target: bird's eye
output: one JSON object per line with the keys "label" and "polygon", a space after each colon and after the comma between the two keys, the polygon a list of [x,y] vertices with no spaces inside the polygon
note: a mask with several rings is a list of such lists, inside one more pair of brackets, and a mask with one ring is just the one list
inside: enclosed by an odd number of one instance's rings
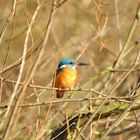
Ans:
{"label": "bird's eye", "polygon": [[73,62],[70,62],[70,64],[73,64]]}

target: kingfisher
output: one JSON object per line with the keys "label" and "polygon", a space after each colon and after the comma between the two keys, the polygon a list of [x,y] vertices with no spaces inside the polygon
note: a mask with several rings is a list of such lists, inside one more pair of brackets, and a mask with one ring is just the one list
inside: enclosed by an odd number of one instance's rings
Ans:
{"label": "kingfisher", "polygon": [[76,69],[77,66],[85,66],[90,64],[82,62],[77,63],[79,62],[76,63],[73,59],[68,58],[65,58],[61,59],[61,60],[59,64],[56,72],[56,76],[54,84],[55,87],[59,89],[56,90],[56,97],[58,98],[62,98],[64,95],[65,89],[67,89],[71,91],[73,89],[77,82],[78,77],[78,73]]}

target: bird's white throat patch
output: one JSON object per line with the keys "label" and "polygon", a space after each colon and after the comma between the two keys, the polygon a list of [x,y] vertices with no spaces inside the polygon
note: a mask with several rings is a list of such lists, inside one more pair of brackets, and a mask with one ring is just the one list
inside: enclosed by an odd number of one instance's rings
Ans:
{"label": "bird's white throat patch", "polygon": [[58,69],[69,68],[75,69],[77,67],[74,65],[63,65]]}

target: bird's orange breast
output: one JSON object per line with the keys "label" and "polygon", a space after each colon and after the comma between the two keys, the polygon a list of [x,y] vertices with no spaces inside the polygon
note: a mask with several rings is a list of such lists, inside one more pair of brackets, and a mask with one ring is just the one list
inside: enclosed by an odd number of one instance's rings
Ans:
{"label": "bird's orange breast", "polygon": [[60,88],[69,88],[67,89],[72,90],[76,83],[78,78],[78,74],[76,69],[66,68],[65,68],[57,74],[55,82],[55,87]]}

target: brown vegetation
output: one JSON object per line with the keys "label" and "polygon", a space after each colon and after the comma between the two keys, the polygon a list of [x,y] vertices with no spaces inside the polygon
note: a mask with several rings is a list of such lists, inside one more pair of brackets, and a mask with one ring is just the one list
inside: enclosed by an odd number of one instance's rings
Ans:
{"label": "brown vegetation", "polygon": [[[124,0],[107,0],[103,1],[99,0],[1,0],[0,3],[0,138],[3,140],[21,140],[25,139],[34,140],[50,140],[87,140],[104,139],[111,140],[140,139],[139,111],[140,105],[140,39],[140,24],[139,20],[140,14],[140,1]],[[52,82],[60,59],[65,57],[72,58],[78,61],[82,60],[90,63],[90,66],[78,69],[79,75],[77,86],[73,91],[66,91],[64,96],[61,100],[56,98],[55,88],[52,87]]]}

